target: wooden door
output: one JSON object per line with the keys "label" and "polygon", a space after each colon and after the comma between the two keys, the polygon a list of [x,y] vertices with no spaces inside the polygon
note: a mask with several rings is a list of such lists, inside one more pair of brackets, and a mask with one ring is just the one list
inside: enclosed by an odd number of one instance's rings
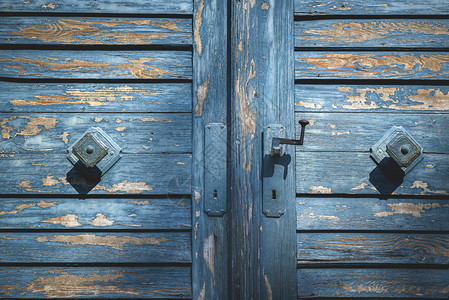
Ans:
{"label": "wooden door", "polygon": [[[449,103],[448,73],[449,43],[447,14],[449,7],[446,1],[295,1],[295,117],[309,120],[304,147],[297,149],[296,199],[297,221],[297,277],[298,297],[425,297],[448,298],[449,275],[448,271],[449,179],[449,145],[447,136]],[[400,181],[392,180],[370,158],[369,150],[393,125],[405,127],[424,149],[424,160]]]}

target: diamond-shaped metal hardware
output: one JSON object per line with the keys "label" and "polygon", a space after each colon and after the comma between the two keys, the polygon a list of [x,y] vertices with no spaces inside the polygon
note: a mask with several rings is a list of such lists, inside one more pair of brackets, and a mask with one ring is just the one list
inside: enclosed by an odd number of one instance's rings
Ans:
{"label": "diamond-shaped metal hardware", "polygon": [[120,159],[121,148],[113,141],[111,137],[104,132],[100,127],[91,127],[71,146],[67,150],[68,154],[67,158],[72,164],[82,172],[88,175],[92,175],[92,173],[103,175]]}
{"label": "diamond-shaped metal hardware", "polygon": [[86,133],[82,138],[73,148],[73,152],[79,159],[87,168],[91,168],[95,166],[99,162],[108,154],[108,148],[100,139],[96,137],[97,133]]}
{"label": "diamond-shaped metal hardware", "polygon": [[392,159],[393,158],[400,167],[407,167],[411,165],[415,159],[419,157],[422,152],[422,148],[416,143],[412,137],[404,132],[399,132],[386,146],[386,150]]}
{"label": "diamond-shaped metal hardware", "polygon": [[391,159],[404,171],[404,175],[411,171],[423,158],[423,149],[413,137],[401,126],[393,126],[376,144],[371,147],[371,157],[380,167],[388,165],[384,163],[384,159]]}

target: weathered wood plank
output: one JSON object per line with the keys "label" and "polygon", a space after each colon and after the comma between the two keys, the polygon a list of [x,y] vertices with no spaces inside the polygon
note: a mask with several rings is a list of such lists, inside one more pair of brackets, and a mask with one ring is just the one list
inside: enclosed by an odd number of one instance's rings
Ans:
{"label": "weathered wood plank", "polygon": [[296,157],[297,161],[296,176],[296,187],[297,193],[321,193],[330,194],[339,193],[362,194],[390,194],[437,195],[448,195],[449,193],[449,155],[439,154],[426,154],[423,160],[400,182],[389,179],[376,165],[369,156],[369,152],[363,153],[355,152],[351,153],[339,152],[298,152]]}
{"label": "weathered wood plank", "polygon": [[409,264],[447,264],[449,261],[449,235],[445,234],[411,234],[373,233],[369,234],[363,233],[299,233],[297,236],[297,256],[299,265],[306,263],[326,263],[341,264],[348,263]]}
{"label": "weathered wood plank", "polygon": [[187,19],[138,19],[122,18],[118,19],[108,18],[70,18],[47,17],[43,18],[31,17],[3,17],[0,26],[0,43],[5,44],[66,44],[83,45],[87,44],[91,45],[108,44],[116,45],[127,44],[142,45],[155,44],[192,44],[192,31],[191,20]]}
{"label": "weathered wood plank", "polygon": [[71,267],[50,267],[46,268],[38,267],[1,267],[0,272],[1,279],[0,286],[0,293],[2,297],[27,298],[31,297],[46,298],[64,298],[71,297],[80,298],[84,297],[107,298],[133,298],[137,297],[154,298],[182,298],[191,297],[191,282],[190,267]]}
{"label": "weathered wood plank", "polygon": [[116,0],[99,1],[79,0],[71,0],[67,1],[57,0],[50,1],[44,0],[33,0],[31,1],[2,1],[0,4],[0,11],[5,12],[57,12],[80,13],[103,13],[124,14],[128,13],[135,14],[191,14],[193,6],[192,1],[186,0],[169,1],[161,0],[148,0],[140,1],[134,0],[130,1]]}
{"label": "weathered wood plank", "polygon": [[446,86],[412,85],[387,85],[383,86],[377,85],[327,85],[297,84],[295,87],[295,97],[296,101],[295,106],[296,111],[308,111],[321,112],[325,111],[340,112],[392,112],[396,113],[409,112],[430,112],[449,113],[449,87]]}
{"label": "weathered wood plank", "polygon": [[187,51],[122,51],[118,52],[104,51],[66,51],[44,50],[2,50],[0,57],[0,76],[14,78],[44,78],[67,79],[75,78],[106,79],[191,79],[191,53]]}
{"label": "weathered wood plank", "polygon": [[444,47],[448,47],[449,43],[449,20],[430,20],[402,19],[372,20],[355,19],[351,20],[324,20],[302,21],[295,23],[295,47],[385,47],[406,48],[417,47],[421,48]]}
{"label": "weathered wood plank", "polygon": [[430,1],[426,0],[372,0],[368,2],[361,0],[330,0],[326,1],[318,0],[295,0],[295,15],[382,15],[443,15],[449,13],[449,8],[445,0],[434,0]]}
{"label": "weathered wood plank", "polygon": [[382,113],[367,114],[353,113],[297,113],[296,118],[296,134],[298,139],[299,137],[301,128],[298,122],[301,119],[307,119],[311,123],[306,130],[306,141],[300,151],[368,151],[393,125],[398,126],[403,126],[418,142],[422,146],[425,153],[440,153],[449,154],[449,133],[447,129],[449,122],[449,114],[390,114]]}
{"label": "weathered wood plank", "polygon": [[0,112],[18,112],[22,113],[49,112],[138,112],[192,112],[192,89],[190,83],[168,83],[154,84],[142,83],[112,84],[108,83],[98,84],[89,84],[73,83],[69,84],[57,83],[41,83],[37,84],[16,82],[0,82]]}
{"label": "weathered wood plank", "polygon": [[449,54],[445,52],[398,52],[394,53],[388,52],[332,52],[295,52],[295,75],[296,79],[312,79],[316,78],[325,79],[332,79],[336,78],[345,79],[449,79]]}
{"label": "weathered wood plank", "polygon": [[306,297],[328,297],[331,295],[334,297],[385,297],[416,298],[421,297],[434,298],[447,298],[449,294],[449,283],[447,279],[449,276],[449,269],[347,269],[343,268],[323,269],[298,269],[297,274],[298,282],[297,282],[299,298]]}
{"label": "weathered wood plank", "polygon": [[191,203],[190,198],[167,198],[137,199],[121,199],[101,198],[81,199],[59,198],[31,198],[27,199],[5,198],[0,199],[0,229],[26,229],[30,228],[45,229],[120,229],[149,229],[153,230],[162,229],[191,229]]}
{"label": "weathered wood plank", "polygon": [[2,137],[0,141],[0,153],[29,153],[45,151],[47,153],[65,153],[66,149],[82,136],[85,131],[91,127],[96,126],[101,127],[122,149],[122,153],[182,153],[191,152],[191,145],[192,127],[190,114],[105,114],[101,113],[89,114],[78,113],[72,114],[44,114],[43,113],[24,115],[0,114]]}
{"label": "weathered wood plank", "polygon": [[9,233],[0,234],[0,249],[2,253],[0,262],[15,263],[119,263],[182,263],[191,262],[191,253],[190,232],[140,233],[53,233],[49,232],[43,233]]}
{"label": "weathered wood plank", "polygon": [[0,172],[1,176],[0,193],[5,194],[37,194],[55,194],[59,193],[80,194],[92,193],[101,194],[190,194],[191,178],[191,155],[185,154],[163,154],[135,155],[129,154],[125,155],[102,177],[100,182],[93,179],[88,179],[81,175],[77,171],[66,158],[66,155],[54,154],[44,154],[6,154],[0,155]]}
{"label": "weathered wood plank", "polygon": [[449,201],[445,200],[409,199],[390,199],[386,200],[371,198],[311,198],[299,197],[296,202],[297,222],[297,230],[411,230],[434,231],[446,231],[449,227]]}
{"label": "weathered wood plank", "polygon": [[[210,172],[217,166],[205,166],[207,158],[214,158],[218,161],[226,161],[228,156],[214,153],[209,143],[205,143],[206,127],[211,123],[221,123],[228,127],[228,96],[231,77],[228,71],[229,58],[228,53],[228,40],[230,32],[228,25],[230,18],[229,2],[220,0],[193,1],[194,9],[193,84],[193,96],[194,112],[193,119],[192,198],[192,247],[195,253],[192,258],[192,299],[230,299],[230,283],[231,279],[230,254],[231,224],[230,213],[226,212],[223,216],[210,216],[206,213],[207,201],[227,202],[230,197],[224,192],[229,184],[226,178],[222,180],[205,180],[212,177]],[[208,192],[217,189],[217,200]]]}

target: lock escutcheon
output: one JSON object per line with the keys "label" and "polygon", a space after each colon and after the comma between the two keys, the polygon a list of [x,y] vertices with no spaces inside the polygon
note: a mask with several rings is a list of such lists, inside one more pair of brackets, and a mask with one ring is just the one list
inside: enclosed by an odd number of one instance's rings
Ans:
{"label": "lock escutcheon", "polygon": [[88,168],[92,168],[104,158],[108,153],[108,147],[97,137],[95,132],[91,132],[93,133],[88,133],[82,137],[82,138],[73,148],[73,154]]}

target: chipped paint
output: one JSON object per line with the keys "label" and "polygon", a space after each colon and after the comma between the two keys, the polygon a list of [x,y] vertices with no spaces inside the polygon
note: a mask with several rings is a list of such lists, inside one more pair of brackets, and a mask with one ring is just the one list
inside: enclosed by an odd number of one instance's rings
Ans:
{"label": "chipped paint", "polygon": [[202,116],[202,112],[205,101],[207,99],[208,91],[208,87],[210,78],[210,74],[208,78],[203,84],[202,84],[198,86],[197,93],[197,103],[195,107],[195,116]]}
{"label": "chipped paint", "polygon": [[426,210],[434,208],[439,208],[442,206],[438,203],[421,203],[417,204],[404,202],[398,203],[392,203],[386,204],[393,210],[391,211],[378,212],[374,214],[374,217],[387,217],[391,216],[395,214],[408,214],[414,217],[422,217],[422,213],[425,213],[425,209]]}
{"label": "chipped paint", "polygon": [[269,5],[265,2],[263,2],[261,6],[262,9],[267,10],[269,9]]}
{"label": "chipped paint", "polygon": [[194,22],[194,38],[198,55],[201,56],[202,54],[202,42],[200,32],[200,28],[202,24],[202,15],[204,7],[204,0],[201,0],[199,4],[198,3],[198,7]]}
{"label": "chipped paint", "polygon": [[10,132],[14,129],[10,126],[6,126],[7,123],[11,120],[15,119],[16,117],[12,116],[14,117],[8,118],[4,118],[0,124],[2,131],[2,138],[7,139],[11,138],[10,137]]}
{"label": "chipped paint", "polygon": [[66,131],[60,135],[55,136],[54,138],[61,138],[64,143],[67,144],[68,144],[68,138],[69,132]]}
{"label": "chipped paint", "polygon": [[104,214],[98,213],[97,212],[96,217],[90,224],[93,226],[105,227],[106,226],[111,226],[113,225],[115,221],[111,220],[108,220],[106,216]]}
{"label": "chipped paint", "polygon": [[216,241],[215,234],[211,233],[204,239],[203,244],[203,256],[206,263],[206,265],[207,269],[211,272],[214,283],[214,288],[216,287],[215,274],[215,245]]}
{"label": "chipped paint", "polygon": [[72,214],[68,214],[66,215],[42,220],[42,222],[57,225],[61,225],[65,227],[78,227],[83,225],[82,223],[78,222],[78,218],[79,216]]}
{"label": "chipped paint", "polygon": [[[404,35],[419,34],[449,35],[449,29],[440,23],[434,23],[419,21],[411,21],[373,21],[363,22],[345,21],[333,24],[329,27],[325,26],[321,26],[322,29],[310,29],[305,31],[306,35],[302,34],[296,38],[299,40],[320,40],[328,42],[341,43],[341,42],[352,43],[358,43],[370,40],[383,39]],[[414,40],[406,40],[403,42],[417,42]]]}
{"label": "chipped paint", "polygon": [[193,196],[197,203],[199,203],[200,197],[201,199],[201,194],[196,190],[194,190]]}
{"label": "chipped paint", "polygon": [[0,212],[0,216],[6,215],[9,214],[16,214],[22,211],[23,210],[28,208],[37,206],[41,208],[47,208],[55,206],[60,202],[45,202],[44,200],[40,200],[40,201],[36,203],[22,204],[16,206],[14,210],[8,211],[2,211]]}
{"label": "chipped paint", "polygon": [[263,274],[265,283],[267,298],[266,296],[266,300],[272,300],[273,296],[272,298],[272,288],[267,274]]}
{"label": "chipped paint", "polygon": [[120,282],[115,281],[119,278],[125,278],[125,272],[112,271],[104,274],[94,274],[72,275],[65,272],[56,276],[52,275],[47,277],[45,276],[41,276],[28,283],[25,288],[28,291],[36,295],[42,294],[48,298],[86,297],[93,296],[97,296],[101,294],[113,294],[132,295],[137,296],[142,295],[136,289],[121,288]]}
{"label": "chipped paint", "polygon": [[133,26],[151,26],[158,27],[177,32],[181,31],[176,24],[177,21],[155,20],[148,19],[138,20],[129,20],[113,19],[110,21],[99,21],[81,20],[61,18],[54,22],[42,24],[38,24],[22,28],[18,28],[18,31],[14,31],[9,33],[31,39],[36,39],[46,43],[51,43],[74,44],[78,43],[89,44],[152,44],[152,40],[172,38],[183,35],[174,33],[168,34],[163,32],[157,33],[157,29],[149,28],[146,31],[152,33],[140,33],[136,30],[111,30],[107,28],[126,25]]}
{"label": "chipped paint", "polygon": [[26,125],[25,129],[15,134],[18,135],[28,136],[35,135],[41,132],[42,128],[39,126],[43,126],[46,129],[51,129],[55,127],[57,122],[56,118],[46,117],[37,117],[21,116],[18,118],[23,118],[29,120]]}
{"label": "chipped paint", "polygon": [[340,218],[336,216],[322,215],[321,215],[316,216],[320,219],[330,220],[335,221],[339,221],[340,219]]}
{"label": "chipped paint", "polygon": [[301,106],[307,108],[319,109],[323,108],[323,105],[321,104],[317,104],[310,102],[300,101],[295,103],[296,106]]}
{"label": "chipped paint", "polygon": [[198,300],[205,300],[206,298],[206,286],[204,282],[203,285],[203,286],[198,296]]}
{"label": "chipped paint", "polygon": [[[32,70],[36,68],[49,69],[55,72],[57,71],[64,72],[72,72],[76,71],[84,73],[97,73],[106,76],[113,73],[114,77],[117,76],[152,79],[160,78],[166,74],[177,75],[176,73],[160,68],[155,65],[146,64],[153,62],[157,64],[161,61],[155,58],[143,57],[136,59],[128,58],[128,63],[112,63],[88,61],[75,58],[58,58],[34,59],[23,57],[15,57],[11,58],[0,58],[0,62],[10,63],[14,66],[21,66],[21,68],[27,67]],[[15,70],[9,70],[5,67],[2,72],[18,72]],[[28,72],[25,68],[21,72]]]}
{"label": "chipped paint", "polygon": [[47,175],[47,177],[42,179],[43,183],[43,186],[53,186],[60,183],[59,182],[57,179],[54,179],[54,176]]}
{"label": "chipped paint", "polygon": [[168,242],[169,240],[163,237],[159,238],[153,237],[145,238],[141,238],[130,236],[116,236],[114,235],[100,236],[93,234],[82,234],[80,235],[64,235],[42,236],[35,239],[39,242],[56,242],[65,243],[72,246],[85,245],[106,246],[118,250],[124,250],[126,244],[132,244],[136,246],[150,245],[155,245],[159,246],[162,243]]}
{"label": "chipped paint", "polygon": [[[446,94],[438,88],[432,88],[412,90],[408,90],[408,95],[406,99],[400,99],[404,97],[397,94],[398,93],[403,92],[403,88],[397,87],[362,88],[347,87],[337,87],[338,91],[350,94],[345,101],[350,104],[341,105],[343,109],[361,109],[365,110],[383,108],[397,110],[443,110],[449,110],[449,92]],[[375,94],[375,97],[370,96]]]}
{"label": "chipped paint", "polygon": [[111,193],[126,192],[124,193],[131,194],[129,193],[139,194],[144,192],[154,190],[145,182],[129,182],[125,179],[122,183],[115,184],[110,188],[108,189],[102,186],[98,186],[94,189],[101,190],[105,190]]}
{"label": "chipped paint", "polygon": [[313,193],[317,193],[328,194],[332,193],[331,188],[326,187],[322,186],[310,186],[310,188],[312,192]]}
{"label": "chipped paint", "polygon": [[353,190],[359,190],[364,189],[369,185],[366,183],[361,183],[361,184],[356,186],[350,189]]}
{"label": "chipped paint", "polygon": [[350,134],[350,131],[336,132],[338,131],[332,131],[331,134],[333,136],[337,135],[337,136]]}
{"label": "chipped paint", "polygon": [[46,193],[51,193],[51,191],[45,191],[33,189],[31,186],[31,182],[30,180],[27,180],[19,182],[16,186],[20,188],[24,188],[27,191],[31,192]]}
{"label": "chipped paint", "polygon": [[115,130],[121,132],[125,130],[126,130],[127,127],[118,127],[116,128],[115,129]]}
{"label": "chipped paint", "polygon": [[128,203],[131,203],[139,205],[149,205],[149,201],[147,200],[140,201],[134,200],[133,200]]}
{"label": "chipped paint", "polygon": [[173,121],[171,120],[163,120],[152,117],[147,117],[149,118],[140,118],[138,119],[144,122],[159,122],[170,123]]}
{"label": "chipped paint", "polygon": [[449,74],[442,65],[449,63],[449,54],[435,54],[431,53],[421,54],[405,54],[389,55],[365,53],[360,54],[354,53],[324,53],[318,56],[300,58],[296,61],[301,68],[297,70],[298,74],[309,74],[315,76],[322,74],[326,76],[337,77],[370,78],[400,78],[414,76],[418,74],[422,78],[431,78],[443,76]]}
{"label": "chipped paint", "polygon": [[100,122],[103,120],[103,117],[95,117],[95,122],[99,123]]}
{"label": "chipped paint", "polygon": [[53,3],[51,2],[46,5],[42,5],[42,8],[46,9],[48,8],[55,9],[56,7],[57,6]]}
{"label": "chipped paint", "polygon": [[419,194],[424,195],[427,193],[438,194],[448,194],[448,192],[444,190],[431,190],[428,188],[428,184],[422,181],[418,181],[418,180],[413,182],[411,187],[409,188],[414,189],[414,188],[419,189],[423,189],[423,191]]}

